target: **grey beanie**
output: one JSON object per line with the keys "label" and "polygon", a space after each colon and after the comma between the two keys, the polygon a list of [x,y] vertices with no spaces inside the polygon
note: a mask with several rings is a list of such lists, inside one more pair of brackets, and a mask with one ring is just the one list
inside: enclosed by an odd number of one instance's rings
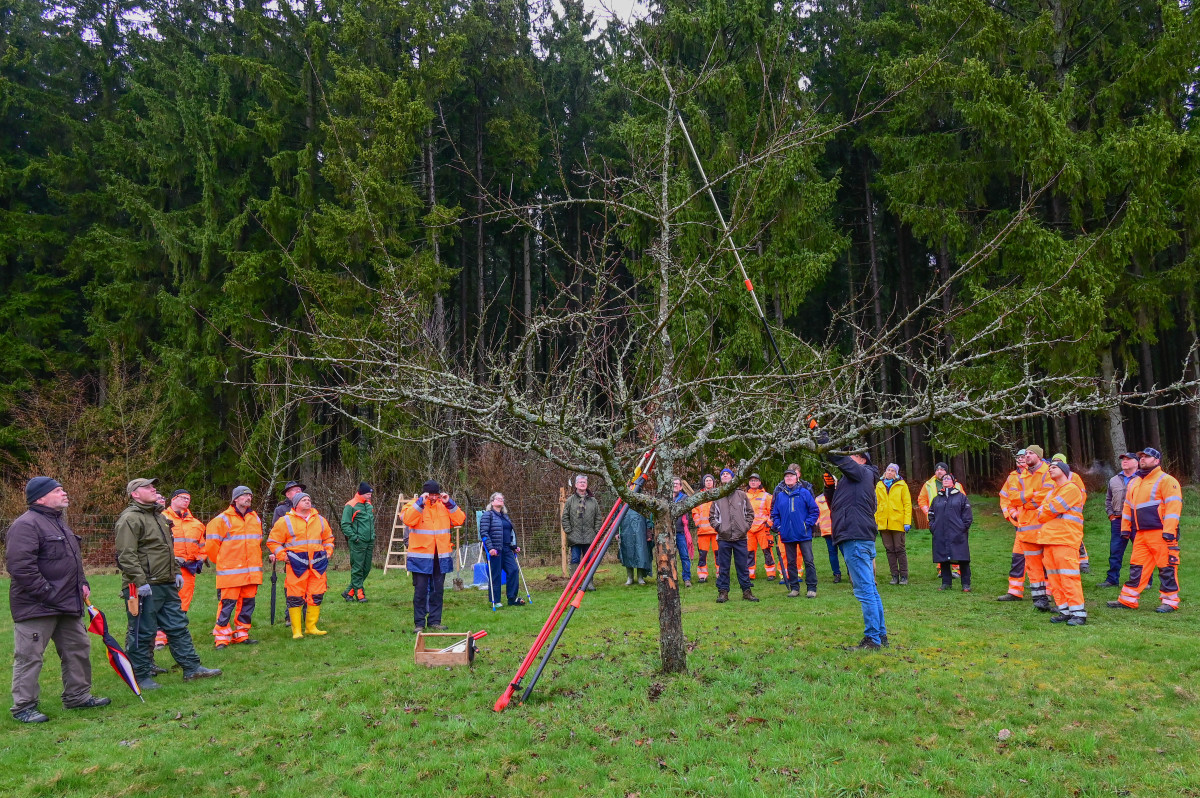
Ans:
{"label": "grey beanie", "polygon": [[253,495],[253,491],[248,487],[243,485],[239,485],[233,489],[232,496],[232,500],[236,500],[242,496],[248,494]]}

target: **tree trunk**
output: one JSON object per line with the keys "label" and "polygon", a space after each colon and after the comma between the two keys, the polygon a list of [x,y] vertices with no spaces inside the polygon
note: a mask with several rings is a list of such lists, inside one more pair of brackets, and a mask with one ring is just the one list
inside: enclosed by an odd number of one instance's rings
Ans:
{"label": "tree trunk", "polygon": [[[1188,445],[1188,471],[1192,482],[1200,482],[1200,403],[1200,395],[1196,395],[1186,406]],[[1193,296],[1188,296],[1185,301],[1187,322],[1193,348],[1200,351],[1200,333],[1197,329]],[[1200,381],[1200,363],[1194,357],[1190,362],[1188,370],[1191,375],[1184,375],[1195,381]]]}
{"label": "tree trunk", "polygon": [[687,671],[686,656],[686,641],[682,627],[682,612],[679,581],[675,556],[674,523],[669,514],[662,514],[656,520],[655,555],[659,612],[660,644],[660,656],[663,673],[683,673]]}
{"label": "tree trunk", "polygon": [[[868,236],[869,258],[869,275],[871,284],[875,337],[880,338],[883,333],[883,319],[880,277],[875,232],[873,199],[870,189],[866,165],[864,163],[863,180],[866,207],[865,216]],[[888,367],[887,358],[880,359],[879,370],[879,384],[881,397],[886,398],[889,393]],[[884,439],[883,444],[885,459],[889,462],[896,460],[894,436],[888,434]]]}
{"label": "tree trunk", "polygon": [[1108,430],[1108,439],[1112,449],[1109,459],[1110,464],[1116,464],[1118,456],[1127,451],[1127,444],[1123,428],[1122,416],[1119,402],[1116,398],[1119,392],[1115,376],[1115,368],[1110,347],[1105,347],[1100,356],[1100,365],[1102,379],[1113,401],[1111,405],[1105,411]]}
{"label": "tree trunk", "polygon": [[[436,205],[435,168],[433,126],[429,123],[426,129],[425,168],[425,179],[429,211],[432,212]],[[433,337],[440,352],[445,353],[446,346],[445,309],[444,298],[440,292],[435,297],[433,328]],[[437,231],[430,228],[429,239],[435,270],[440,266],[440,244]]]}
{"label": "tree trunk", "polygon": [[[526,228],[523,239],[523,270],[522,274],[524,331],[528,332],[532,314],[532,284],[530,240],[531,236],[530,232]],[[524,359],[525,381],[526,390],[531,390],[533,382],[535,349],[532,343],[526,350]]]}
{"label": "tree trunk", "polygon": [[484,316],[485,290],[485,236],[483,214],[484,207],[483,188],[483,140],[482,99],[477,107],[475,122],[475,154],[476,158],[475,173],[478,194],[477,199],[475,286],[476,296],[475,311],[477,327],[476,335],[480,344],[476,350],[476,373],[482,377],[484,373],[483,353],[485,349],[484,342],[485,321]]}
{"label": "tree trunk", "polygon": [[[1137,312],[1137,319],[1140,340],[1139,349],[1140,358],[1139,363],[1142,390],[1147,392],[1153,389],[1155,385],[1155,378],[1151,345],[1148,338],[1150,326],[1144,309],[1139,308]],[[1158,412],[1155,407],[1157,403],[1153,397],[1149,397],[1146,402],[1147,407],[1144,411],[1147,425],[1147,436],[1149,440],[1149,445],[1161,451],[1161,438]]]}
{"label": "tree trunk", "polygon": [[1089,465],[1085,461],[1085,454],[1082,441],[1080,416],[1077,412],[1066,416],[1067,429],[1068,459],[1069,464],[1084,466]]}

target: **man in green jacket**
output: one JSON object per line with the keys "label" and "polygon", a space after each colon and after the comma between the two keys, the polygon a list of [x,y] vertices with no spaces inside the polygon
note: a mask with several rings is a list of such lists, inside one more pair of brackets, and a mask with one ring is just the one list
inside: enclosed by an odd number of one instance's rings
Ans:
{"label": "man in green jacket", "polygon": [[[591,545],[597,534],[603,519],[598,502],[588,488],[588,476],[579,473],[574,479],[575,490],[566,501],[561,519],[570,549],[570,560],[573,572],[578,566],[583,555]],[[596,590],[594,584],[590,581],[584,590]]]}
{"label": "man in green jacket", "polygon": [[158,494],[153,479],[138,478],[128,482],[126,489],[131,501],[118,518],[115,527],[116,558],[125,584],[125,598],[137,597],[138,615],[130,614],[127,606],[128,626],[126,649],[141,690],[152,690],[161,687],[152,677],[154,638],[159,627],[165,632],[171,654],[183,670],[183,680],[220,676],[221,670],[202,667],[191,638],[186,614],[182,611],[179,592],[183,579],[175,559],[171,530],[156,501]]}
{"label": "man in green jacket", "polygon": [[348,543],[350,555],[351,579],[349,588],[340,595],[347,601],[366,602],[364,582],[371,569],[375,540],[375,519],[372,502],[373,492],[372,487],[366,482],[360,482],[357,493],[343,508],[341,519],[341,529]]}

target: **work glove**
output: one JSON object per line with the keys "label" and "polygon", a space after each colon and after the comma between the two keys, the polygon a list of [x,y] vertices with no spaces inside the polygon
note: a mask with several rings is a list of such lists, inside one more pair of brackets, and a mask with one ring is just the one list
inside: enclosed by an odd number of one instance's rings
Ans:
{"label": "work glove", "polygon": [[522,552],[521,551],[520,547],[514,547],[513,549],[514,553],[518,554]]}
{"label": "work glove", "polygon": [[906,532],[910,531],[911,527],[911,525],[909,524],[905,524],[904,527],[904,531]]}
{"label": "work glove", "polygon": [[183,587],[184,581],[182,574],[175,574],[175,585],[177,589],[181,589]]}
{"label": "work glove", "polygon": [[823,480],[826,487],[834,487],[836,483],[832,475],[827,471],[823,472]]}
{"label": "work glove", "polygon": [[138,596],[143,598],[148,597],[152,595],[151,587],[147,584],[138,587],[136,592]]}
{"label": "work glove", "polygon": [[495,557],[493,556],[497,556],[498,553],[496,549],[489,549],[489,555]]}

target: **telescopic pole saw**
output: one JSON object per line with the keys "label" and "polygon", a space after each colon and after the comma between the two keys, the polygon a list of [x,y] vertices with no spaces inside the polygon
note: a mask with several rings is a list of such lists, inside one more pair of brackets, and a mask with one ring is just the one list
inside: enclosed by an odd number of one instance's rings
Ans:
{"label": "telescopic pole saw", "polygon": [[[513,679],[495,703],[494,708],[496,712],[503,711],[508,705],[514,693],[521,687],[521,683],[549,638],[551,631],[558,622],[570,601],[579,589],[588,584],[584,579],[589,574],[595,553],[610,528],[614,528],[614,520],[619,514],[624,503],[618,498],[604,520],[596,537],[568,581],[567,585],[557,601],[533,644],[515,673]],[[656,457],[652,448],[640,458],[634,472],[634,482],[650,470]]]}

